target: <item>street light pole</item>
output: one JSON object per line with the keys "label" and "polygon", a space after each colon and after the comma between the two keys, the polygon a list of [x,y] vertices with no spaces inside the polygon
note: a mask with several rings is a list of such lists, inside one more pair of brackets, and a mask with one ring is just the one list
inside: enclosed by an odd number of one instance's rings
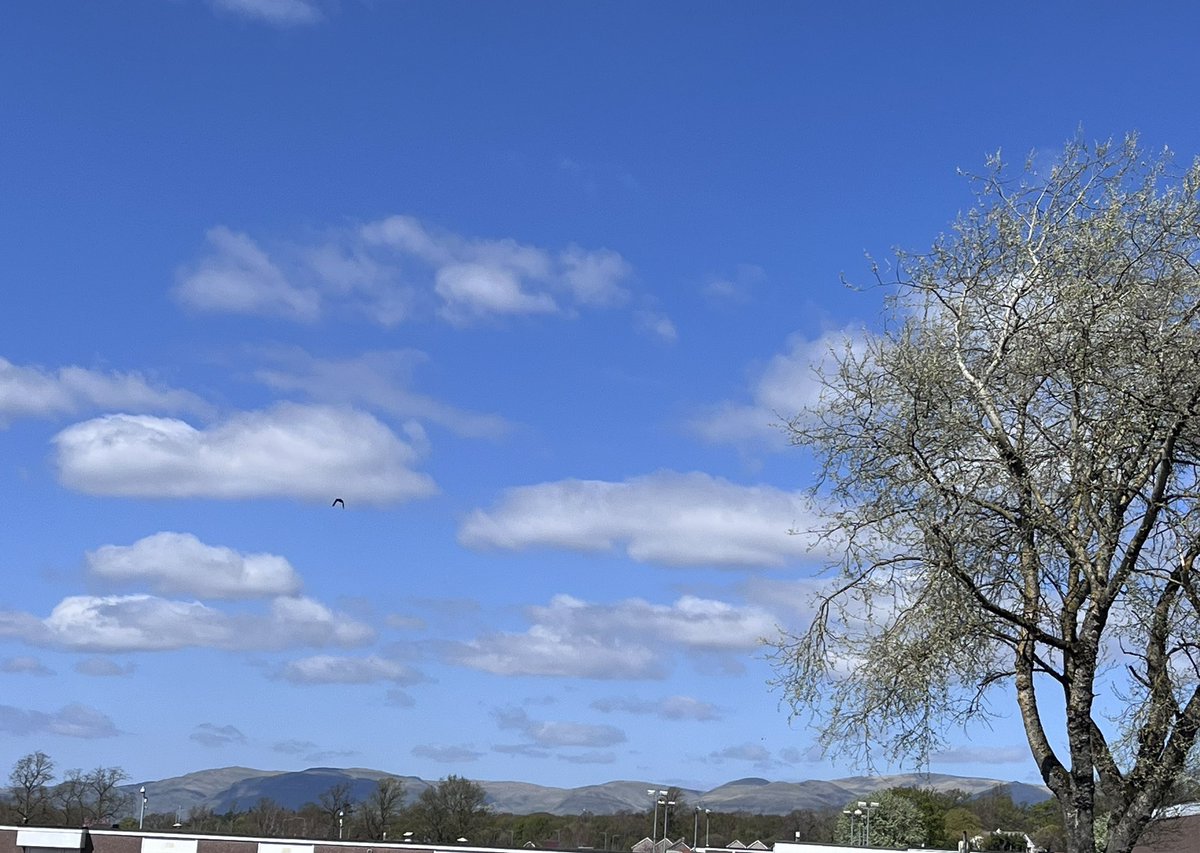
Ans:
{"label": "street light pole", "polygon": [[339,809],[337,814],[338,818],[338,838],[340,841],[343,837],[344,809]]}
{"label": "street light pole", "polygon": [[663,838],[665,843],[669,844],[668,824],[670,807],[674,807],[676,801],[666,800],[664,806],[664,811],[663,828],[664,834]]}
{"label": "street light pole", "polygon": [[859,808],[865,815],[864,846],[870,846],[870,819],[872,810],[879,808],[880,803],[876,802],[860,801],[857,804]]}
{"label": "street light pole", "polygon": [[706,819],[706,848],[708,848],[710,844],[710,818],[711,810],[705,807],[704,811]]}
{"label": "street light pole", "polygon": [[653,830],[651,838],[652,842],[657,841],[658,811],[658,807],[662,801],[661,798],[666,796],[668,792],[663,790],[655,789],[647,789],[647,793],[653,798],[654,804],[654,815]]}
{"label": "street light pole", "polygon": [[143,829],[144,821],[145,809],[147,802],[146,790],[145,785],[141,786],[139,791],[141,798],[139,813],[139,830]]}
{"label": "street light pole", "polygon": [[701,809],[700,805],[695,807],[694,818],[693,849],[697,846],[698,840],[698,822]]}

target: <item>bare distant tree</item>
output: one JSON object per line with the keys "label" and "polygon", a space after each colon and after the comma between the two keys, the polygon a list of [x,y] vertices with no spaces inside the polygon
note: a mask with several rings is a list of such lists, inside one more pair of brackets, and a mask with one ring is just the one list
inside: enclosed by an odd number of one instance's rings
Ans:
{"label": "bare distant tree", "polygon": [[244,824],[250,834],[261,837],[277,837],[284,834],[285,821],[289,814],[284,808],[270,798],[264,797],[259,799],[256,805],[246,812]]}
{"label": "bare distant tree", "polygon": [[49,816],[51,809],[49,784],[54,778],[54,762],[41,750],[24,756],[17,761],[9,776],[11,800],[12,807],[23,824],[45,822]]}
{"label": "bare distant tree", "polygon": [[336,783],[318,796],[318,804],[322,812],[326,816],[330,830],[330,837],[336,837],[339,827],[339,821],[345,823],[347,814],[351,813],[352,805],[351,797],[352,783],[348,779]]}
{"label": "bare distant tree", "polygon": [[943,744],[945,727],[987,717],[991,693],[1011,689],[1036,766],[1061,807],[1069,853],[1128,853],[1193,754],[1200,718],[1200,174],[1200,163],[1175,171],[1168,155],[1146,155],[1131,137],[1122,145],[1072,142],[1055,164],[1031,158],[1023,175],[1012,178],[997,155],[977,182],[977,202],[927,254],[899,255],[888,329],[834,352],[819,405],[790,422],[792,442],[815,452],[823,468],[814,494],[827,511],[827,533],[844,554],[811,624],[776,641],[778,679],[798,712],[817,714],[828,750],[922,761]]}
{"label": "bare distant tree", "polygon": [[392,776],[387,776],[378,780],[376,788],[361,807],[361,816],[366,837],[372,839],[382,839],[386,836],[403,805],[405,790],[404,781]]}
{"label": "bare distant tree", "polygon": [[95,824],[107,824],[112,822],[116,816],[123,813],[130,805],[131,796],[120,790],[118,786],[130,777],[121,767],[97,767],[82,777],[84,796],[84,808],[85,818]]}
{"label": "bare distant tree", "polygon": [[423,840],[441,843],[453,842],[461,837],[475,839],[489,812],[485,803],[487,795],[480,784],[464,778],[451,775],[422,792],[413,810],[413,816],[417,823]]}
{"label": "bare distant tree", "polygon": [[63,780],[54,788],[53,798],[58,805],[62,815],[64,824],[68,826],[81,826],[87,821],[87,817],[84,806],[87,798],[87,785],[81,770],[77,769],[69,769],[65,774]]}

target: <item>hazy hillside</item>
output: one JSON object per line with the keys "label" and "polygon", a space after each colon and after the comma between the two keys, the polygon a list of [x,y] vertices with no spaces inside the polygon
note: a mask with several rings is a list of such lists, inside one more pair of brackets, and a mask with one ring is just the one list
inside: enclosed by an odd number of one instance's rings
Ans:
{"label": "hazy hillside", "polygon": [[[350,782],[352,800],[360,802],[367,798],[385,772],[362,768],[317,768],[291,772],[232,767],[195,772],[179,777],[135,783],[124,788],[132,793],[145,784],[150,812],[185,812],[196,806],[206,806],[217,812],[248,809],[266,797],[292,810],[314,801],[336,784]],[[759,778],[738,779],[707,791],[682,789],[687,802],[720,811],[742,811],[767,814],[785,814],[796,809],[818,810],[839,807],[853,799],[889,787],[906,786],[930,787],[939,790],[960,789],[977,796],[1000,786],[1007,788],[1017,803],[1037,802],[1050,796],[1044,788],[1023,783],[939,774],[905,774],[886,776],[861,776],[829,781],[777,782]],[[513,781],[481,781],[493,810],[518,814],[545,812],[560,814],[639,812],[648,809],[647,789],[656,785],[642,781],[617,781],[566,789]],[[406,803],[415,800],[431,783],[414,776],[401,776],[406,788]]]}

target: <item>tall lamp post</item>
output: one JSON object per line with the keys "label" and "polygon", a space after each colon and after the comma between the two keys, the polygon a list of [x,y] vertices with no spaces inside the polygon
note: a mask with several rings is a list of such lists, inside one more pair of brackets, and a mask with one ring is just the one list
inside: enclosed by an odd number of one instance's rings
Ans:
{"label": "tall lamp post", "polygon": [[706,849],[710,844],[710,820],[711,810],[705,807],[704,812],[706,820]]}
{"label": "tall lamp post", "polygon": [[851,846],[855,846],[854,821],[855,813],[848,809],[844,809],[843,814],[848,817],[849,823],[849,842]]}
{"label": "tall lamp post", "polygon": [[870,846],[870,819],[872,811],[879,808],[880,803],[876,802],[860,801],[857,804],[859,809],[865,816],[864,842],[864,846]]}
{"label": "tall lamp post", "polygon": [[338,838],[340,841],[343,837],[344,809],[339,809],[337,814],[338,820]]}
{"label": "tall lamp post", "polygon": [[677,803],[672,800],[664,800],[663,825],[663,837],[665,843],[669,844],[668,826],[670,809]]}
{"label": "tall lamp post", "polygon": [[696,806],[694,812],[694,822],[693,843],[692,847],[695,848],[698,843],[698,821],[701,810],[701,806]]}
{"label": "tall lamp post", "polygon": [[662,800],[661,798],[666,796],[668,792],[663,790],[655,789],[647,789],[647,793],[653,798],[654,808],[653,830],[651,838],[652,842],[657,840],[658,811],[658,807]]}
{"label": "tall lamp post", "polygon": [[141,786],[139,791],[141,799],[139,810],[139,831],[143,828],[144,823],[145,809],[147,802],[146,790],[145,785]]}

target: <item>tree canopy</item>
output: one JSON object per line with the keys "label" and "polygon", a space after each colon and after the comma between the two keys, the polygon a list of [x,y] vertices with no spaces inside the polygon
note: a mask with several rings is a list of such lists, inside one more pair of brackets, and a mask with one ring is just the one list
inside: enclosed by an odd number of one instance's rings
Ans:
{"label": "tree canopy", "polygon": [[891,289],[885,329],[848,339],[821,373],[821,402],[788,422],[791,441],[814,452],[821,470],[813,492],[828,521],[822,531],[842,554],[810,623],[775,641],[778,683],[798,713],[814,713],[828,750],[922,762],[945,743],[947,731],[993,714],[995,701],[1015,701],[1037,769],[1062,808],[1070,853],[1093,853],[1098,821],[1107,853],[1128,852],[1192,756],[1200,715],[1200,495],[1200,165],[1177,169],[1168,153],[1147,156],[1132,136],[1119,145],[1072,141],[1053,164],[1032,156],[1015,176],[997,154],[974,182],[976,202],[927,253],[899,253],[889,273],[876,266],[877,280]]}

